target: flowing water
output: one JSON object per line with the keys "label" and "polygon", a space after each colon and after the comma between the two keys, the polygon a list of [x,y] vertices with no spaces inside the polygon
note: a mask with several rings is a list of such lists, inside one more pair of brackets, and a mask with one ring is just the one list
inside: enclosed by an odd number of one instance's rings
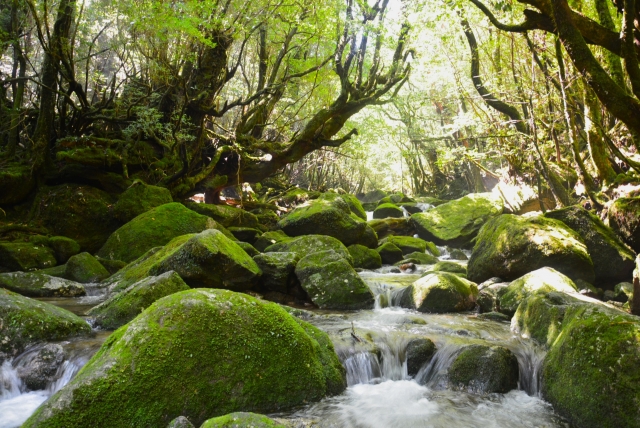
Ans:
{"label": "flowing water", "polygon": [[[420,277],[427,267],[419,265],[413,273],[398,273],[396,268],[384,267],[375,271],[367,271],[359,273],[377,297],[374,310],[344,312],[318,311],[308,321],[330,334],[338,355],[346,370],[348,387],[344,393],[294,411],[274,416],[320,427],[372,428],[413,427],[447,428],[490,427],[568,427],[539,396],[539,370],[544,357],[544,351],[513,334],[508,324],[480,319],[474,314],[424,314],[397,307],[397,292]],[[42,402],[65,385],[99,348],[110,332],[96,332],[93,338],[60,342],[64,352],[64,359],[44,389],[31,391],[20,377],[21,369],[29,365],[43,345],[32,348],[11,361],[5,361],[0,368],[0,428],[13,428],[25,421]],[[519,388],[506,394],[489,394],[481,395],[449,389],[446,372],[463,346],[476,343],[507,347],[517,356],[520,370]],[[435,343],[437,350],[430,362],[426,363],[415,376],[408,376],[406,354],[407,344],[416,337],[427,337]],[[51,303],[64,307],[80,315],[104,298],[99,287],[93,287],[88,296],[78,299],[45,299]],[[444,250],[441,259],[448,259]]]}

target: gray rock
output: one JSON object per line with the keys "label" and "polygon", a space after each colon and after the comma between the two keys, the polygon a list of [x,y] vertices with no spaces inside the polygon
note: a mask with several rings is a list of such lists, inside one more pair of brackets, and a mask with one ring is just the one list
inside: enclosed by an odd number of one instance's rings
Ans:
{"label": "gray rock", "polygon": [[64,352],[62,346],[58,344],[48,344],[36,351],[36,356],[29,353],[24,354],[18,357],[14,363],[18,366],[18,375],[27,387],[31,390],[41,390],[46,388],[48,384],[52,382],[58,369],[64,360]]}

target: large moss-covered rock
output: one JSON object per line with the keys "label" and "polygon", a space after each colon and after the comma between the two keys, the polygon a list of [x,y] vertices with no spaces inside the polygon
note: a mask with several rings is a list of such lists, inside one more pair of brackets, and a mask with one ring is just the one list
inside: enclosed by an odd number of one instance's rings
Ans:
{"label": "large moss-covered rock", "polygon": [[165,188],[146,184],[142,182],[137,182],[131,186],[120,195],[114,207],[114,214],[120,221],[124,223],[128,222],[139,215],[156,207],[172,202],[173,199],[169,190]]}
{"label": "large moss-covered rock", "polygon": [[69,258],[79,253],[80,251],[80,245],[73,239],[61,236],[56,236],[49,238],[49,246],[53,249],[56,259],[59,264],[65,264]]}
{"label": "large moss-covered rock", "polygon": [[288,289],[295,277],[294,271],[296,265],[300,258],[296,253],[290,252],[268,252],[270,253],[259,254],[253,257],[254,260],[262,272],[260,283],[263,288],[270,291],[274,291],[282,293],[287,293]]}
{"label": "large moss-covered rock", "polygon": [[0,171],[0,205],[12,205],[24,200],[35,187],[36,183],[32,170],[32,166],[28,163],[24,165],[16,164],[3,165]]}
{"label": "large moss-covered rock", "polygon": [[173,271],[170,271],[160,275],[148,277],[134,284],[112,296],[99,305],[92,308],[87,314],[94,318],[94,326],[109,330],[114,330],[127,323],[133,319],[153,303],[161,298],[180,291],[188,290],[189,288],[178,274]]}
{"label": "large moss-covered rock", "polygon": [[385,219],[376,219],[368,221],[367,223],[376,233],[379,239],[382,239],[390,235],[396,235],[413,236],[416,232],[413,225],[408,218],[387,218]]}
{"label": "large moss-covered rock", "polygon": [[158,275],[173,270],[191,287],[227,288],[233,290],[242,291],[250,288],[254,285],[254,281],[261,273],[260,269],[249,255],[233,241],[228,238],[220,231],[213,229],[209,229],[197,234],[184,235],[175,238],[164,247],[143,256],[109,279],[109,283],[117,283],[117,290],[123,289],[149,275]]}
{"label": "large moss-covered rock", "polygon": [[569,278],[556,270],[548,267],[545,267],[529,273],[513,281],[506,287],[499,290],[497,294],[499,302],[500,311],[509,315],[513,315],[521,302],[529,295],[533,293],[555,291],[567,293],[577,293],[578,289],[574,282]]}
{"label": "large moss-covered rock", "polygon": [[407,366],[407,374],[414,377],[424,365],[430,362],[436,351],[436,346],[429,338],[415,338],[408,343],[405,350]]}
{"label": "large moss-covered rock", "polygon": [[544,399],[552,404],[556,412],[565,417],[575,426],[591,428],[612,428],[637,426],[640,416],[640,321],[634,317],[596,300],[577,294],[568,294],[557,292],[539,292],[531,295],[524,300],[518,309],[514,322],[522,333],[528,335],[548,348],[542,368],[542,392]]}
{"label": "large moss-covered rock", "polygon": [[253,257],[261,253],[257,250],[257,249],[247,242],[237,241],[237,245],[245,251],[249,256]]}
{"label": "large moss-covered rock", "polygon": [[103,191],[93,187],[71,184],[65,184],[55,187],[45,188],[37,194],[32,211],[36,221],[42,224],[55,234],[72,238],[80,244],[81,250],[94,253],[103,245],[111,233],[118,228],[120,224],[112,212],[114,200],[112,196]]}
{"label": "large moss-covered rock", "polygon": [[28,297],[75,297],[85,295],[85,290],[83,285],[77,282],[37,272],[14,272],[0,274],[0,287],[4,288]]}
{"label": "large moss-covered rock", "polygon": [[0,363],[6,358],[15,357],[31,345],[39,342],[60,340],[91,333],[91,328],[84,320],[68,311],[53,305],[28,298],[0,287]]}
{"label": "large moss-covered rock", "polygon": [[433,255],[421,252],[414,252],[412,253],[406,254],[402,260],[396,263],[401,265],[403,264],[410,263],[427,265],[431,264],[435,264],[439,262],[439,259]]}
{"label": "large moss-covered rock", "polygon": [[106,268],[93,256],[86,252],[84,252],[71,257],[66,263],[64,273],[64,278],[81,283],[92,283],[99,282],[109,277],[110,275]]}
{"label": "large moss-covered rock", "polygon": [[138,216],[114,232],[97,254],[99,257],[130,262],[136,259],[153,247],[165,245],[175,237],[192,233],[198,233],[206,229],[216,228],[217,224],[208,217],[199,214],[178,203],[169,203],[153,209]]}
{"label": "large moss-covered rock", "polygon": [[321,308],[334,309],[355,309],[372,308],[374,303],[374,296],[369,288],[355,271],[349,262],[343,258],[341,254],[329,250],[311,254],[301,259],[296,266],[295,273],[301,284],[302,288],[306,291],[313,302]]}
{"label": "large moss-covered rock", "polygon": [[402,250],[404,255],[415,252],[419,252],[424,253],[427,249],[428,243],[422,239],[418,238],[411,237],[405,236],[389,236],[382,241],[385,242],[391,243],[395,245]]}
{"label": "large moss-covered rock", "polygon": [[207,216],[211,218],[225,227],[249,227],[254,228],[258,227],[260,223],[257,217],[253,214],[241,209],[227,205],[218,205],[192,202],[194,203],[185,203],[188,208],[200,214]]}
{"label": "large moss-covered rock", "polygon": [[586,246],[589,254],[593,256],[592,258],[594,266],[595,279],[597,286],[612,286],[621,281],[631,279],[634,266],[635,253],[622,242],[598,217],[578,205],[544,213],[546,217],[553,218],[561,221],[579,234]]}
{"label": "large moss-covered rock", "polygon": [[402,260],[403,258],[403,254],[402,250],[392,243],[386,242],[376,249],[379,254],[381,258],[382,263],[387,264],[393,264]]}
{"label": "large moss-covered rock", "polygon": [[399,303],[401,307],[417,310],[421,312],[434,313],[461,312],[470,310],[475,307],[478,290],[476,284],[454,274],[443,272],[436,272],[434,273],[429,273],[401,291],[399,299]]}
{"label": "large moss-covered rock", "polygon": [[281,424],[266,416],[249,412],[236,412],[230,414],[210,419],[209,419],[202,424],[200,428],[281,428],[287,428],[286,426]]}
{"label": "large moss-covered rock", "polygon": [[319,251],[323,251],[332,250],[340,255],[351,264],[353,264],[353,260],[347,248],[338,240],[332,237],[321,235],[308,235],[287,240],[283,240],[266,248],[264,252],[294,252],[301,258]]}
{"label": "large moss-covered rock", "polygon": [[356,244],[362,245],[367,247],[373,249],[377,248],[379,244],[378,237],[377,233],[375,231],[370,225],[366,224],[365,229],[363,233],[356,242]]}
{"label": "large moss-covered rock", "polygon": [[57,262],[54,251],[48,246],[29,242],[0,242],[0,272],[28,271],[53,267],[57,265]]}
{"label": "large moss-covered rock", "polygon": [[348,206],[351,212],[361,219],[366,221],[367,217],[366,213],[360,201],[356,197],[355,195],[349,194],[342,194],[327,192],[320,195],[319,200],[333,201],[339,198],[343,200]]}
{"label": "large moss-covered rock", "polygon": [[235,239],[239,241],[243,241],[251,244],[255,243],[257,239],[262,233],[260,230],[254,228],[244,227],[229,227],[228,229]]}
{"label": "large moss-covered rock", "polygon": [[324,199],[312,200],[294,210],[278,222],[278,226],[289,236],[297,236],[313,234],[326,235],[336,238],[346,245],[355,244],[363,234],[366,227],[366,222],[351,212],[349,205],[341,197],[330,200]]}
{"label": "large moss-covered rock", "polygon": [[480,193],[478,194],[471,194],[459,199],[438,206],[425,212],[411,215],[411,221],[420,237],[426,240],[434,242],[439,245],[468,246],[480,229],[489,219],[502,213],[503,203],[501,198],[491,193]]}
{"label": "large moss-covered rock", "polygon": [[404,217],[404,211],[396,205],[392,203],[384,203],[377,206],[373,212],[373,219],[400,218]]}
{"label": "large moss-covered rock", "polygon": [[525,218],[509,214],[505,214],[491,220],[483,227],[477,238],[468,266],[468,278],[478,283],[492,277],[499,277],[505,280],[512,280],[544,266],[552,267],[574,280],[581,279],[590,283],[594,282],[593,264],[586,248],[579,235],[560,221],[543,217]]}
{"label": "large moss-covered rock", "polygon": [[187,417],[196,425],[211,417],[241,410],[269,413],[283,410],[342,392],[345,387],[344,371],[326,335],[311,325],[292,317],[276,304],[263,302],[247,295],[223,290],[198,289],[176,293],[158,300],[135,319],[112,334],[97,353],[69,383],[40,407],[23,426],[28,427],[95,426],[164,426],[179,415]]}
{"label": "large moss-covered rock", "polygon": [[499,346],[471,345],[465,347],[456,357],[448,370],[448,379],[452,387],[475,393],[505,393],[518,387],[519,371],[517,358],[509,349]]}
{"label": "large moss-covered rock", "polygon": [[353,259],[353,265],[355,268],[370,269],[376,269],[382,267],[382,260],[380,255],[377,251],[358,244],[355,244],[348,247],[348,250],[351,255]]}

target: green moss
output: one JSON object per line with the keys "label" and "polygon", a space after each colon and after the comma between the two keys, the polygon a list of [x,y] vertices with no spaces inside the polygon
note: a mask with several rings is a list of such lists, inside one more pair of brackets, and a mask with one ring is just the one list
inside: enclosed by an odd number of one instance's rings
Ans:
{"label": "green moss", "polygon": [[52,267],[58,265],[53,250],[47,246],[24,242],[0,242],[0,272],[27,271]]}
{"label": "green moss", "polygon": [[463,264],[450,261],[438,261],[434,266],[430,267],[428,272],[447,272],[466,276],[467,272],[467,267]]}
{"label": "green moss", "polygon": [[427,249],[427,242],[423,240],[423,239],[405,236],[390,236],[386,238],[385,237],[384,242],[388,242],[395,245],[402,250],[404,255],[415,252],[425,253]]}
{"label": "green moss", "polygon": [[390,235],[403,235],[412,236],[416,233],[413,225],[408,218],[387,218],[385,219],[376,219],[368,221],[367,223],[377,234],[379,239],[382,239]]}
{"label": "green moss", "polygon": [[210,419],[203,423],[200,428],[245,428],[249,427],[256,428],[286,428],[285,425],[280,424],[269,418],[263,415],[247,412],[237,412],[226,415]]}
{"label": "green moss", "polygon": [[266,248],[264,252],[294,252],[301,258],[319,251],[323,251],[332,250],[340,255],[351,264],[353,264],[353,260],[347,248],[337,239],[329,236],[319,235],[306,235],[287,240],[283,240]]}
{"label": "green moss", "polygon": [[478,293],[477,285],[454,274],[443,272],[429,273],[401,291],[400,299],[400,306],[417,310],[421,312],[434,313],[459,312],[465,311],[473,309]]}
{"label": "green moss", "polygon": [[87,315],[94,317],[94,325],[108,330],[113,330],[127,323],[133,319],[158,299],[177,292],[190,289],[175,271],[170,271],[163,274],[146,278],[132,285],[126,289],[114,295],[99,305],[92,308]]}
{"label": "green moss", "polygon": [[356,242],[356,244],[362,245],[368,248],[374,249],[378,247],[379,243],[377,234],[373,228],[367,224],[366,225],[363,233]]}
{"label": "green moss", "polygon": [[23,165],[19,164],[5,164],[0,170],[0,205],[12,205],[23,201],[35,187],[36,183],[35,179],[33,178],[32,167],[30,164]]}
{"label": "green moss", "polygon": [[65,268],[64,277],[71,280],[81,283],[92,283],[99,282],[109,277],[110,275],[106,269],[97,259],[87,252],[84,252],[71,257],[67,262]]}
{"label": "green moss", "polygon": [[313,234],[326,235],[336,238],[346,245],[350,245],[357,242],[365,230],[366,222],[361,219],[351,212],[348,204],[340,198],[336,198],[330,201],[321,199],[308,202],[306,205],[298,207],[278,222],[278,226],[289,236],[297,236]]}
{"label": "green moss", "polygon": [[376,269],[382,267],[382,260],[379,253],[375,250],[366,247],[366,246],[355,244],[348,247],[348,250],[352,257],[354,262],[353,266],[356,268],[369,269]]}
{"label": "green moss", "polygon": [[351,266],[341,255],[331,250],[311,254],[301,259],[296,266],[295,271],[297,277],[300,281],[302,288],[306,291],[313,302],[321,308],[334,309],[355,309],[372,308],[374,301],[373,293]]}
{"label": "green moss", "polygon": [[403,254],[402,250],[392,243],[386,242],[376,249],[376,250],[380,255],[383,264],[393,264],[403,259]]}
{"label": "green moss", "polygon": [[247,242],[237,241],[237,245],[241,248],[251,257],[253,257],[259,254],[261,254],[257,249]]}
{"label": "green moss", "polygon": [[589,428],[611,428],[636,426],[640,416],[640,323],[637,318],[608,307],[597,301],[581,298],[566,296],[561,331],[550,345],[542,370],[542,391],[544,398],[552,404],[555,410],[577,426]]}
{"label": "green moss", "polygon": [[321,195],[318,199],[320,200],[333,201],[338,198],[342,199],[348,206],[351,212],[361,219],[366,221],[367,217],[366,213],[362,205],[358,199],[354,195],[350,194],[340,194],[328,192]]}
{"label": "green moss", "polygon": [[55,236],[50,238],[49,239],[49,246],[53,249],[57,262],[60,264],[66,263],[69,258],[79,253],[80,251],[80,245],[73,239],[62,236]]}
{"label": "green moss", "polygon": [[3,359],[13,357],[19,354],[30,345],[43,341],[53,341],[66,339],[72,337],[89,334],[91,330],[90,326],[82,319],[68,311],[59,307],[22,296],[0,287],[0,364]]}
{"label": "green moss", "polygon": [[467,267],[469,279],[477,282],[481,282],[492,277],[499,277],[505,280],[513,280],[541,267],[547,266],[555,269],[574,280],[581,279],[592,284],[594,279],[593,263],[580,236],[560,221],[543,217],[526,218],[508,214],[491,219],[482,229],[476,240],[475,246]]}
{"label": "green moss", "polygon": [[428,265],[435,264],[439,261],[437,257],[421,252],[413,252],[415,253],[410,253],[404,256],[403,260],[400,261],[394,264],[401,265],[406,263],[410,263]]}
{"label": "green moss", "polygon": [[593,257],[595,280],[599,286],[612,286],[621,281],[628,280],[633,276],[635,253],[621,241],[610,228],[606,226],[598,217],[579,206],[573,206],[545,213],[545,217],[558,219],[579,234],[586,246],[588,253],[598,257]]}
{"label": "green moss", "polygon": [[127,263],[122,261],[118,260],[105,259],[100,257],[96,257],[96,261],[97,260],[106,268],[110,275],[113,275],[123,268],[127,265]]}
{"label": "green moss", "polygon": [[470,345],[463,348],[449,368],[448,373],[448,379],[454,388],[466,390],[475,393],[505,393],[518,387],[519,370],[516,356],[506,348],[499,346]]}
{"label": "green moss", "polygon": [[43,188],[36,197],[32,211],[35,220],[46,227],[55,234],[72,238],[80,244],[81,250],[94,253],[102,246],[112,232],[118,228],[119,223],[112,214],[113,198],[105,192],[96,188],[71,184],[67,184],[59,186]]}
{"label": "green moss", "polygon": [[253,257],[254,260],[262,272],[260,283],[263,288],[270,291],[274,291],[283,293],[287,293],[288,288],[294,277],[294,270],[296,265],[300,259],[296,253],[288,252],[269,252],[271,253],[259,254]]}
{"label": "green moss", "polygon": [[415,376],[424,365],[431,361],[432,358],[436,352],[436,346],[429,338],[417,338],[411,340],[407,345],[405,352],[406,353],[407,369],[408,376]]}
{"label": "green moss", "polygon": [[396,205],[392,203],[384,203],[378,205],[373,212],[373,219],[396,218],[400,218],[404,217],[404,213],[402,209],[401,209]]}
{"label": "green moss", "polygon": [[633,197],[631,198],[620,198],[615,200],[613,204],[609,207],[608,216],[609,224],[615,233],[622,237],[627,244],[636,252],[640,252],[640,197]]}
{"label": "green moss", "polygon": [[[23,427],[100,426],[106,421],[113,427],[146,426],[163,426],[178,415],[186,416],[195,424],[201,424],[206,418],[236,411],[275,412],[320,399],[332,391],[340,392],[345,389],[344,372],[335,353],[333,355],[301,327],[304,322],[293,318],[276,304],[264,302],[243,294],[220,290],[191,290],[173,294],[157,301],[131,322],[113,333],[98,352],[66,387],[53,396],[30,417]],[[326,370],[336,371],[330,379],[342,378],[340,388],[329,386]],[[323,365],[322,355],[331,358],[331,369]]]}
{"label": "green moss", "polygon": [[508,315],[513,315],[521,302],[529,295],[533,293],[555,291],[566,293],[576,293],[578,290],[574,282],[566,276],[552,268],[545,267],[529,273],[511,282],[508,287],[500,289],[498,292],[500,311]]}
{"label": "green moss", "polygon": [[210,228],[215,228],[216,224],[210,218],[196,213],[186,208],[180,203],[169,203],[153,209],[138,216],[114,232],[97,254],[99,257],[130,262],[139,257],[153,247],[165,245],[175,237],[191,233],[197,233]]}
{"label": "green moss", "polygon": [[263,252],[268,247],[279,242],[290,240],[291,238],[283,232],[279,230],[274,231],[269,231],[264,233],[258,238],[254,244],[254,247],[259,251]]}
{"label": "green moss", "polygon": [[426,240],[435,242],[440,245],[464,246],[469,245],[480,229],[489,219],[502,213],[503,209],[502,199],[490,193],[481,193],[477,194],[471,194],[459,199],[438,206],[424,213],[418,213],[411,216],[411,221],[420,237]]}
{"label": "green moss", "polygon": [[117,202],[114,207],[114,214],[121,222],[125,223],[131,220],[141,214],[155,208],[173,201],[170,191],[168,189],[156,186],[148,185],[142,182],[137,182],[123,192],[119,197]]}
{"label": "green moss", "polygon": [[229,227],[229,231],[233,235],[235,239],[249,243],[253,244],[262,233],[260,230],[254,228],[242,227]]}

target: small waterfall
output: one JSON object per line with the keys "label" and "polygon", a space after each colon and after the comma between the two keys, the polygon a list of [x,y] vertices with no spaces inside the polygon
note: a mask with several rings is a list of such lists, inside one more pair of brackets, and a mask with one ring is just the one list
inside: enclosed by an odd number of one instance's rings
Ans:
{"label": "small waterfall", "polygon": [[424,212],[429,210],[433,208],[434,207],[432,204],[426,203],[417,203],[416,206],[418,208],[422,211]]}
{"label": "small waterfall", "polygon": [[525,391],[529,396],[541,397],[540,385],[541,383],[541,369],[547,352],[536,344],[529,340],[520,340],[520,346],[511,349],[516,356],[519,366],[519,389]]}
{"label": "small waterfall", "polygon": [[439,345],[435,354],[429,364],[423,367],[416,375],[415,379],[419,384],[424,385],[430,388],[442,388],[446,387],[447,379],[447,371],[457,356],[459,352],[466,344],[455,342],[449,342]]}
{"label": "small waterfall", "polygon": [[440,255],[438,258],[441,260],[446,260],[450,259],[450,254],[447,246],[436,246],[440,253]]}
{"label": "small waterfall", "polygon": [[368,352],[359,352],[350,356],[344,360],[343,364],[346,370],[347,378],[347,383],[349,386],[359,384],[371,383],[375,379],[381,377],[381,373],[380,364],[376,355]]}
{"label": "small waterfall", "polygon": [[21,390],[22,382],[18,376],[17,369],[12,366],[11,361],[7,360],[0,367],[0,402],[17,396],[21,394]]}

